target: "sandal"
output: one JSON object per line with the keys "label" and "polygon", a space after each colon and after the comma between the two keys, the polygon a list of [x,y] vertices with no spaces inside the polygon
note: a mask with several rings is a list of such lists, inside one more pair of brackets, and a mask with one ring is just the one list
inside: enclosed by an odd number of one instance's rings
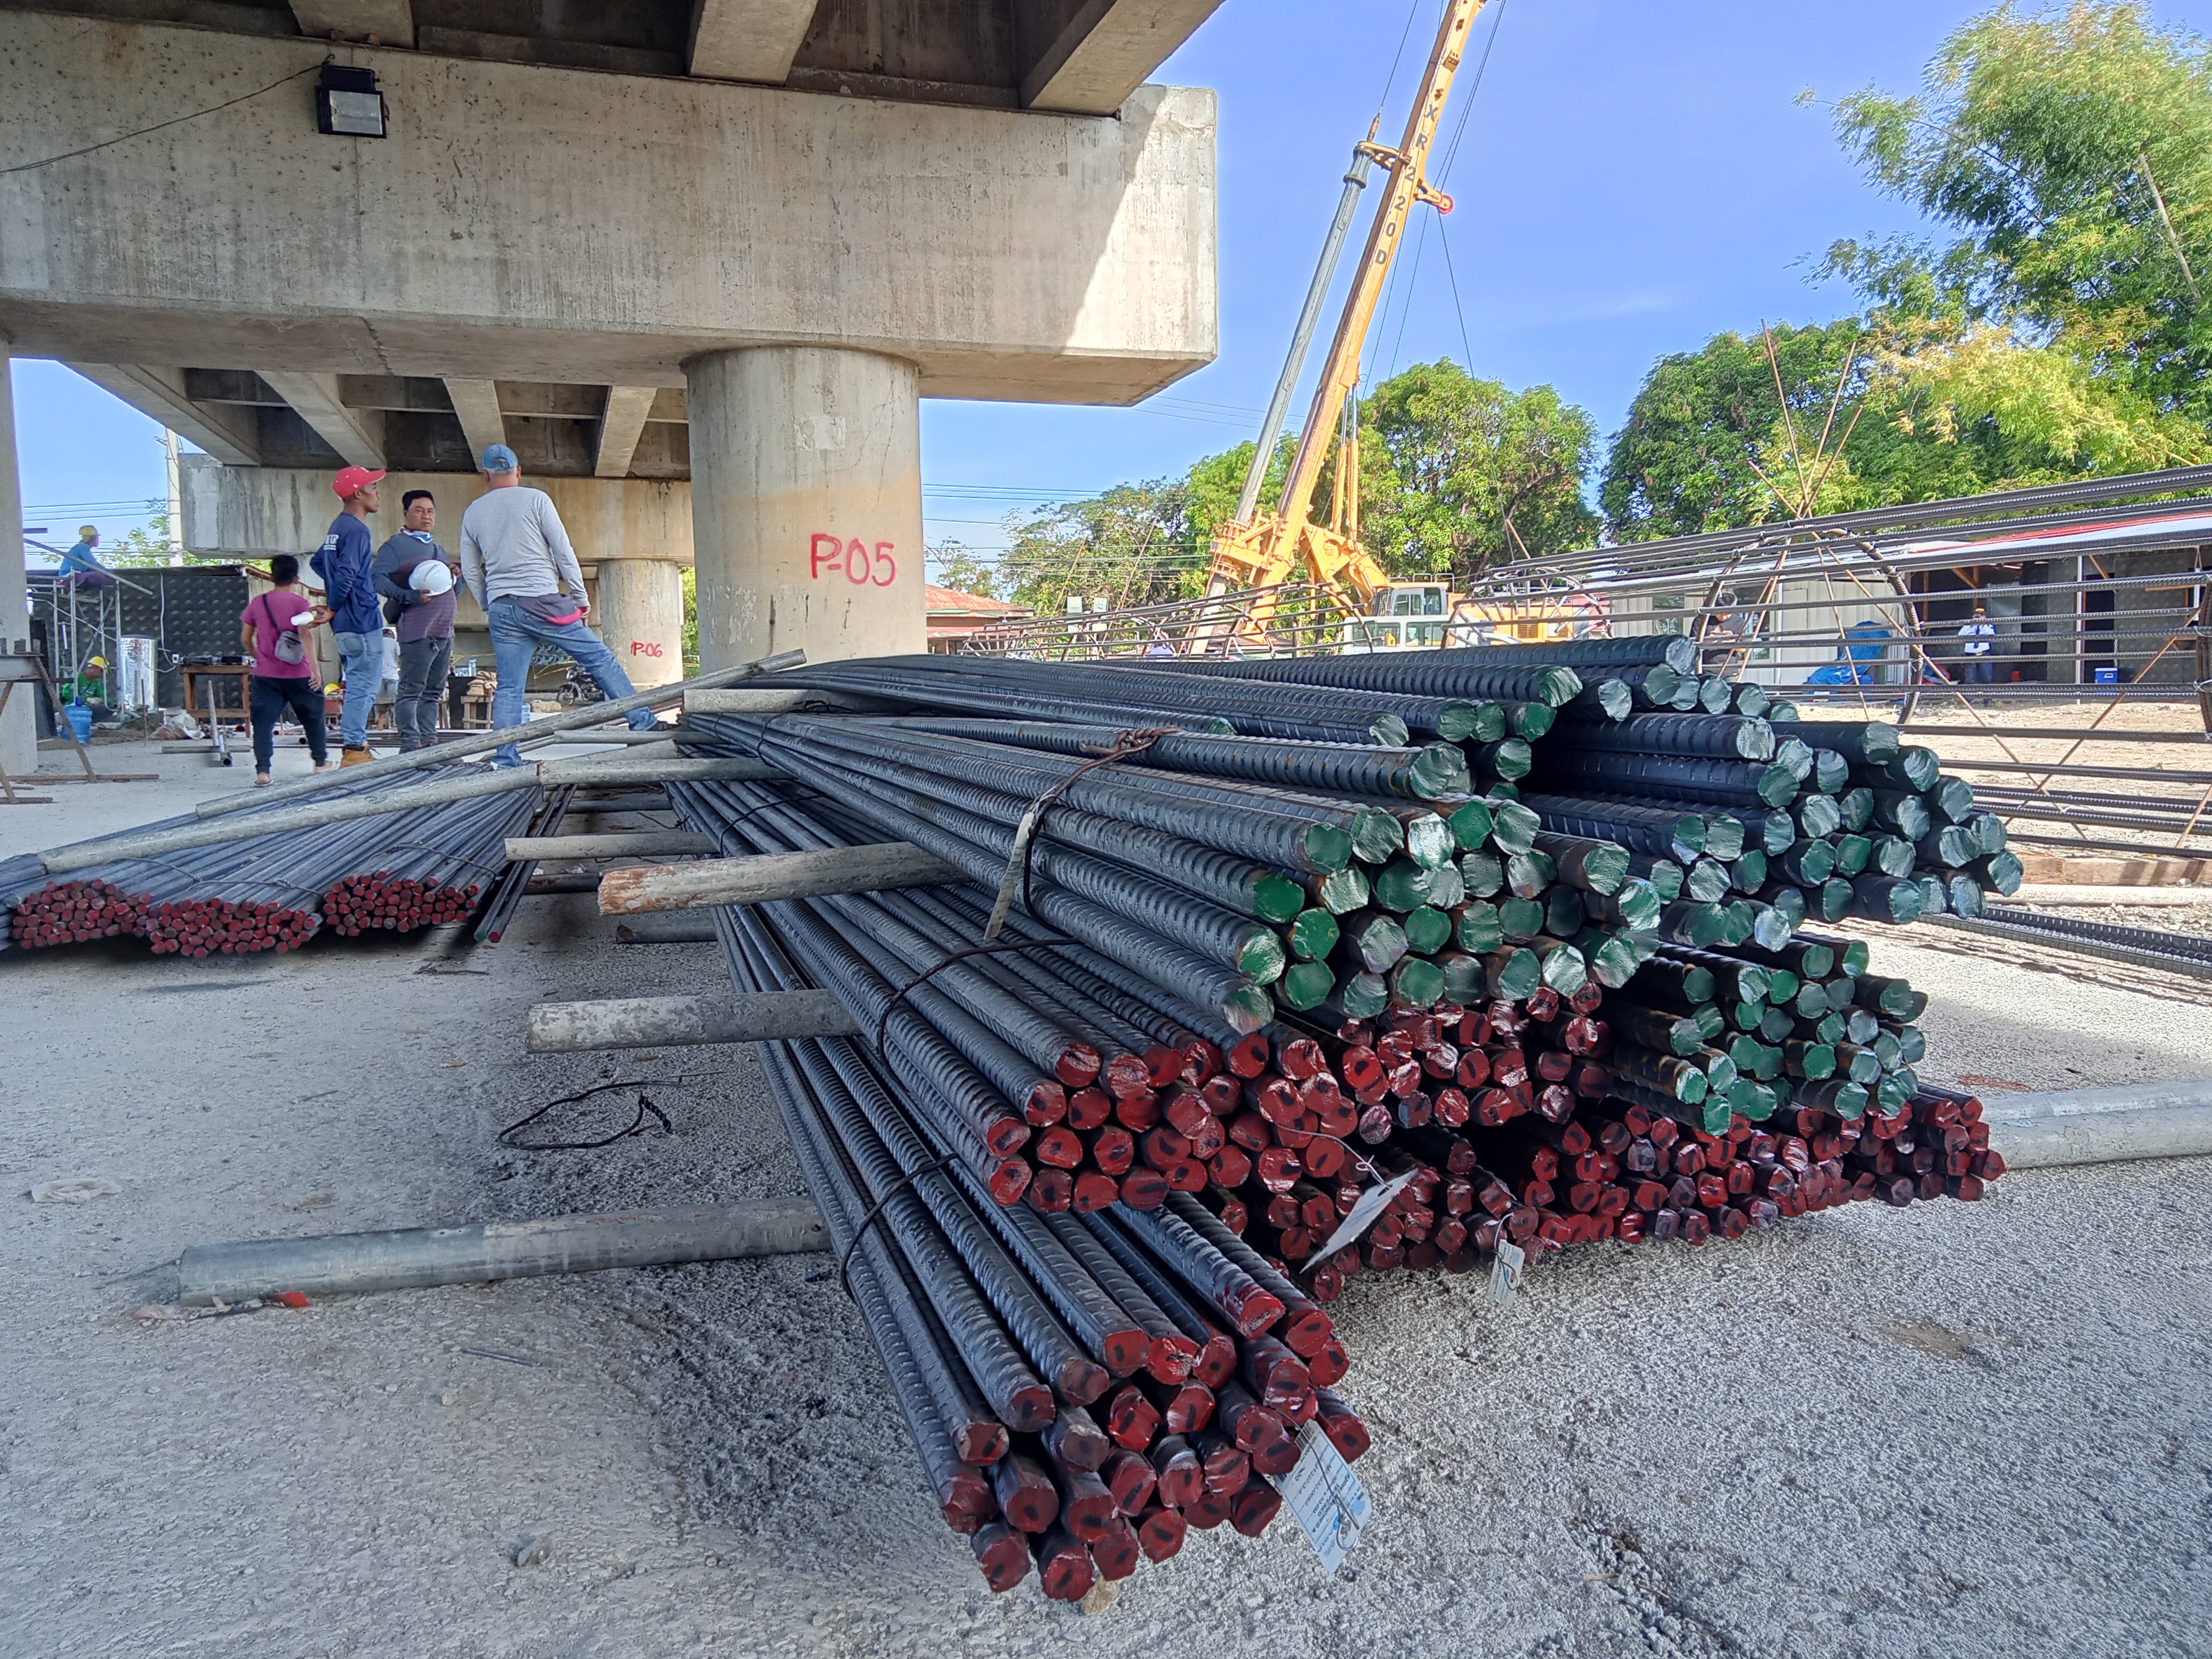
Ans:
{"label": "sandal", "polygon": [[270,787],[272,782],[271,775],[265,773],[261,773],[255,775],[253,787]]}

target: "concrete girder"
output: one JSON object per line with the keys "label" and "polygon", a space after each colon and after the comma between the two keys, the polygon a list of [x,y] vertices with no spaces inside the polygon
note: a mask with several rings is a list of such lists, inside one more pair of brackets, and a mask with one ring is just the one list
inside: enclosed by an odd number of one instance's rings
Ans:
{"label": "concrete girder", "polygon": [[374,35],[381,44],[411,47],[415,45],[416,31],[410,0],[291,0],[291,9],[301,34],[325,40],[337,38],[357,41]]}
{"label": "concrete girder", "polygon": [[0,128],[0,169],[111,139],[113,110],[197,107],[241,97],[220,112],[0,178],[0,323],[21,354],[92,361],[189,362],[266,371],[678,386],[691,356],[762,345],[872,350],[914,363],[922,396],[1123,404],[1139,400],[1211,360],[1218,346],[1212,95],[1202,90],[1140,88],[1115,118],[1038,118],[1000,110],[839,98],[696,80],[617,76],[365,47],[343,55],[378,71],[392,109],[392,137],[372,143],[314,135],[301,96],[244,96],[313,66],[327,48],[308,41],[0,10],[0,72],[14,119]]}
{"label": "concrete girder", "polygon": [[383,410],[350,408],[342,399],[337,374],[264,370],[261,377],[347,464],[381,470],[386,464],[382,440]]}
{"label": "concrete girder", "polygon": [[66,366],[222,462],[234,465],[257,465],[262,458],[252,410],[195,401],[186,395],[183,369],[70,362]]}
{"label": "concrete girder", "polygon": [[687,54],[687,70],[693,76],[780,85],[787,79],[817,9],[817,0],[695,0]]}
{"label": "concrete girder", "polygon": [[472,457],[478,459],[491,445],[506,443],[506,431],[495,380],[448,379],[444,381],[455,413],[461,424]]}
{"label": "concrete girder", "polygon": [[1073,114],[1109,115],[1117,111],[1156,69],[1218,9],[1224,0],[1084,0],[1022,77],[1020,100],[1026,108]]}
{"label": "concrete girder", "polygon": [[594,475],[605,479],[627,477],[647,417],[658,394],[659,388],[615,386],[607,388],[605,407],[601,419]]}

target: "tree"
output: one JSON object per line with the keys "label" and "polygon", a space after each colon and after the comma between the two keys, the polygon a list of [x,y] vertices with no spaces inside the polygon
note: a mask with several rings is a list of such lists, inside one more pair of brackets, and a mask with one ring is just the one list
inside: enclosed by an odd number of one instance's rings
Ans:
{"label": "tree", "polygon": [[[1188,522],[1194,546],[1209,547],[1219,528],[1233,518],[1257,448],[1256,441],[1249,441],[1194,463],[1185,479]],[[1262,483],[1255,513],[1271,513],[1277,507],[1298,444],[1296,434],[1281,434]]]}
{"label": "tree", "polygon": [[[1361,540],[1387,568],[1398,576],[1449,574],[1462,583],[1492,562],[1562,553],[1590,544],[1598,523],[1580,494],[1595,446],[1591,417],[1546,384],[1516,393],[1498,382],[1475,379],[1452,362],[1414,366],[1375,387],[1360,414]],[[1328,501],[1331,480],[1324,476],[1315,499]]]}
{"label": "tree", "polygon": [[95,556],[106,565],[118,568],[167,566],[176,553],[171,544],[166,502],[156,500],[145,502],[149,517],[144,524],[135,526],[112,543],[95,551]]}
{"label": "tree", "polygon": [[1062,611],[1070,595],[1090,601],[1102,596],[1110,608],[1161,603],[1195,596],[1203,587],[1204,555],[1196,546],[1187,482],[1163,479],[1117,486],[1093,498],[1052,505],[1032,515],[1009,514],[1006,524],[1011,543],[1000,564],[1013,599],[1044,614]]}
{"label": "tree", "polygon": [[1827,263],[1892,312],[1949,319],[1958,330],[1997,329],[2024,346],[2057,347],[2097,381],[2124,383],[2148,411],[2212,418],[2212,314],[2203,285],[2212,279],[2212,59],[2201,36],[2157,27],[2136,0],[2077,0],[2062,11],[2023,15],[2007,5],[1971,21],[1948,39],[1926,71],[1920,94],[1898,98],[1869,88],[1837,105],[1837,131],[1877,184],[1960,234],[1947,247],[1923,240],[1835,244]]}
{"label": "tree", "polygon": [[927,564],[936,567],[939,586],[985,599],[997,598],[997,572],[959,540],[948,538],[927,548]]}

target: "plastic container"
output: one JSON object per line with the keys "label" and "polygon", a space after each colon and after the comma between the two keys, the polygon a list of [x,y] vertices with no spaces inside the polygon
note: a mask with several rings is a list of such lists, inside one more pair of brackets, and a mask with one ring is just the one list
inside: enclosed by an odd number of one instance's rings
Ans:
{"label": "plastic container", "polygon": [[2117,684],[2118,681],[2118,674],[2117,667],[2098,667],[2094,672],[2094,683],[2100,684]]}
{"label": "plastic container", "polygon": [[79,744],[88,742],[93,725],[93,711],[88,705],[79,702],[64,706],[63,712]]}

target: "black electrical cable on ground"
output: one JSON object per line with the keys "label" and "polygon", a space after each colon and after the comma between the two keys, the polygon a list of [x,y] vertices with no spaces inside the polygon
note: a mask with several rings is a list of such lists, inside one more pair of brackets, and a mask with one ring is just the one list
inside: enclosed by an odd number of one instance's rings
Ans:
{"label": "black electrical cable on ground", "polygon": [[[687,1079],[648,1079],[623,1080],[599,1085],[578,1093],[550,1101],[520,1120],[499,1131],[498,1142],[518,1151],[536,1152],[599,1149],[640,1132],[648,1114],[659,1121],[665,1133],[673,1133],[672,1125],[666,1115],[643,1093],[644,1086],[680,1086]],[[637,1109],[630,1123],[614,1134],[595,1140],[527,1144],[510,1138],[559,1106],[583,1102],[597,1094],[634,1087],[639,1088]]]}

